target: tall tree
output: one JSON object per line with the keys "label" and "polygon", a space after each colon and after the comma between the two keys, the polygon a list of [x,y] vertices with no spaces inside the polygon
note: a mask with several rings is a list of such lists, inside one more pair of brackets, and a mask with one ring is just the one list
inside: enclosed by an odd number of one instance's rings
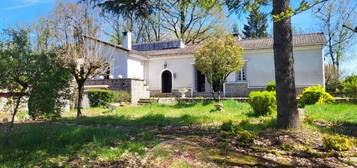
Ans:
{"label": "tall tree", "polygon": [[198,43],[209,38],[210,34],[214,33],[216,27],[221,23],[225,16],[223,15],[222,10],[217,0],[213,2],[211,6],[207,7],[199,0],[166,0],[165,2],[163,14],[164,20],[163,28],[174,34],[177,39],[181,39],[185,44],[192,43]]}
{"label": "tall tree", "polygon": [[354,32],[347,29],[343,26],[352,26],[352,24],[357,22],[357,1],[351,0],[331,0],[322,7],[315,11],[315,15],[318,17],[321,22],[321,26],[326,37],[327,41],[327,45],[328,49],[325,56],[331,63],[335,69],[337,76],[340,72],[340,65],[346,51],[353,46],[356,41],[357,36]]}
{"label": "tall tree", "polygon": [[86,81],[90,76],[105,75],[109,68],[108,62],[110,62],[112,55],[110,51],[104,55],[103,46],[93,38],[99,38],[102,22],[100,19],[99,14],[87,4],[67,3],[58,3],[52,15],[52,22],[54,23],[53,27],[56,31],[55,35],[53,39],[55,46],[58,46],[57,53],[59,55],[64,67],[71,73],[76,82],[77,98],[77,117],[81,117],[83,107],[82,103],[84,90],[84,85]]}
{"label": "tall tree", "polygon": [[90,2],[104,10],[104,12],[108,12],[118,16],[122,16],[126,21],[129,26],[129,30],[127,31],[133,31],[134,27],[134,23],[137,18],[142,18],[140,17],[146,18],[150,16],[154,11],[158,4],[153,0],[134,0],[136,1],[130,0],[80,0],[80,2],[84,2],[85,3]]}
{"label": "tall tree", "polygon": [[0,90],[4,90],[11,95],[9,102],[15,104],[12,113],[12,117],[10,126],[9,131],[12,129],[15,117],[19,110],[21,104],[25,96],[27,96],[30,88],[31,79],[34,75],[33,64],[35,56],[31,50],[31,47],[29,37],[29,29],[9,29],[5,31],[4,36],[2,36],[0,44],[0,64],[2,65],[0,73]]}
{"label": "tall tree", "polygon": [[[273,48],[274,52],[275,74],[277,98],[278,126],[282,128],[299,128],[299,114],[297,110],[296,90],[295,86],[294,67],[292,36],[291,16],[295,15],[301,12],[319,4],[329,0],[315,0],[311,2],[307,2],[306,0],[301,0],[298,8],[293,10],[290,6],[290,0],[273,0],[272,8],[272,15],[274,23],[273,27],[274,41]],[[247,11],[266,4],[271,0],[226,0],[226,4],[231,11],[238,12]]]}
{"label": "tall tree", "polygon": [[[289,128],[298,128],[300,123],[299,122],[299,114],[297,108],[296,89],[295,84],[295,80],[294,63],[292,38],[291,16],[285,17],[283,16],[282,20],[275,21],[273,26],[274,38],[274,45],[273,43],[274,53],[275,75],[277,96],[278,124],[280,127]],[[272,14],[276,16],[289,10],[290,9],[290,0],[273,0],[273,9]]]}
{"label": "tall tree", "polygon": [[251,10],[248,19],[248,23],[245,25],[244,26],[243,33],[246,39],[247,38],[256,38],[267,37],[268,35],[267,31],[266,31],[268,24],[267,25],[268,18],[267,20],[268,14],[266,13],[261,12],[260,13],[259,8],[255,8]]}

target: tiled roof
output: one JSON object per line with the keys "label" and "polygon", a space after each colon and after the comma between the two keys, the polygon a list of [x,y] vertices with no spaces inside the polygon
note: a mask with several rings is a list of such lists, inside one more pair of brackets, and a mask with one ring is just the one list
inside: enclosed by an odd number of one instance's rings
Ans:
{"label": "tiled roof", "polygon": [[[159,56],[174,55],[178,55],[193,54],[199,46],[200,45],[187,45],[187,46],[183,48],[169,49],[162,50],[144,51],[133,51],[135,50],[129,51],[132,53],[145,56]],[[310,46],[319,45],[324,45],[326,42],[326,40],[323,34],[324,33],[313,33],[309,34],[293,35],[293,46],[296,47]],[[273,38],[258,38],[254,39],[244,39],[239,42],[239,43],[244,49],[249,50],[264,49],[268,49],[273,48]]]}

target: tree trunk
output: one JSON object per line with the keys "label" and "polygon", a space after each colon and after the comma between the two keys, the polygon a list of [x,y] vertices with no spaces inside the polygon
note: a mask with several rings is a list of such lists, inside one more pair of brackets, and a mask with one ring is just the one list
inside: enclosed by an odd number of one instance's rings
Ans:
{"label": "tree trunk", "polygon": [[19,96],[16,101],[16,104],[13,112],[12,119],[10,124],[10,128],[9,128],[8,132],[11,132],[13,127],[15,117],[18,111],[18,109],[20,105],[22,96]]}
{"label": "tree trunk", "polygon": [[81,117],[82,115],[83,104],[82,103],[83,99],[84,83],[78,83],[78,89],[77,87],[78,92],[77,105],[77,117]]}
{"label": "tree trunk", "polygon": [[[292,38],[291,17],[287,17],[279,21],[274,21],[273,29],[274,31],[274,52],[275,74],[276,82],[277,104],[277,109],[278,113],[277,117],[278,127],[283,128],[299,128],[299,114],[297,108],[296,90],[295,86],[294,67],[293,49]],[[286,12],[290,6],[290,0],[273,0],[273,9],[272,14],[276,15],[282,12]]]}

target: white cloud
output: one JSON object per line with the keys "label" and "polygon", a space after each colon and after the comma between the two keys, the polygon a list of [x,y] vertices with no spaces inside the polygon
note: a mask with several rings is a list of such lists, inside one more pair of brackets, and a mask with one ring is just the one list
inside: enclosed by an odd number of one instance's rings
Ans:
{"label": "white cloud", "polygon": [[12,2],[12,4],[14,5],[4,8],[6,10],[11,10],[24,8],[36,5],[42,3],[44,3],[53,1],[55,0],[17,0],[17,3],[13,3],[14,1],[10,1],[8,2]]}

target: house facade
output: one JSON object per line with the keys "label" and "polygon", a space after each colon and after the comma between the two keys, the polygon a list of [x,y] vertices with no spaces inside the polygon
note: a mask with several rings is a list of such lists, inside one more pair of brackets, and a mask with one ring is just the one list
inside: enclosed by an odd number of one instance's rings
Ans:
{"label": "house facade", "polygon": [[[199,45],[185,45],[179,40],[131,44],[131,33],[129,32],[124,34],[124,41],[122,46],[113,44],[93,38],[89,39],[102,43],[105,47],[105,52],[109,52],[113,55],[110,64],[110,78],[135,79],[142,80],[146,84],[151,96],[170,96],[177,95],[180,88],[185,88],[190,89],[186,96],[205,96],[210,94],[210,87],[206,79],[195,67],[195,61],[194,54]],[[244,49],[244,53],[243,58],[245,63],[243,68],[239,71],[231,74],[224,85],[223,96],[232,97],[241,97],[248,96],[249,92],[255,90],[262,90],[269,81],[275,81],[273,45],[273,38],[259,38],[257,39],[243,39],[238,42]],[[294,67],[295,69],[296,86],[299,91],[309,86],[318,85],[324,86],[324,72],[323,49],[325,43],[325,39],[323,33],[312,33],[293,36]]]}

